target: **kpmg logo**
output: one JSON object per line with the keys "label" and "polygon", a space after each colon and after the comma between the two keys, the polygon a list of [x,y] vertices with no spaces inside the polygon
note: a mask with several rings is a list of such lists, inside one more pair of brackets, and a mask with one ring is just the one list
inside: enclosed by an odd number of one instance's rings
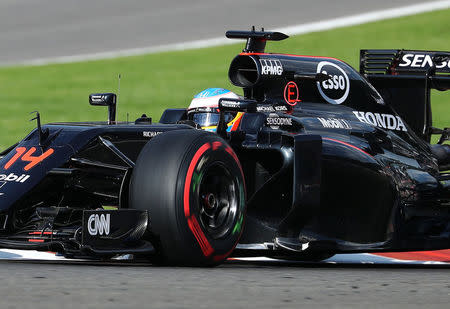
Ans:
{"label": "kpmg logo", "polygon": [[282,75],[283,71],[283,67],[280,60],[272,59],[260,59],[261,67],[262,68],[261,73],[263,75],[278,75],[278,76]]}

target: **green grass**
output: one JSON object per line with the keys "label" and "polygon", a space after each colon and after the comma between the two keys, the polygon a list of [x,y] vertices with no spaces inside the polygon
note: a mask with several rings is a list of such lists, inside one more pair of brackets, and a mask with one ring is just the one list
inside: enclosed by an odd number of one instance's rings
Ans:
{"label": "green grass", "polygon": [[[27,122],[30,118],[29,111],[40,110],[44,122],[102,120],[106,118],[107,113],[104,108],[88,106],[88,95],[93,92],[117,91],[117,74],[122,74],[121,89],[118,111],[119,120],[125,120],[127,112],[132,120],[145,113],[158,120],[163,110],[169,107],[187,107],[193,95],[207,87],[222,87],[231,88],[241,93],[238,89],[231,87],[227,77],[228,65],[235,55],[242,49],[244,41],[233,45],[179,52],[171,52],[99,61],[41,66],[0,68],[0,150],[10,145],[24,136],[34,127],[34,123]],[[286,41],[269,43],[266,51],[329,56],[340,58],[357,68],[359,59],[359,48],[400,48],[411,49],[450,50],[450,33],[448,29],[450,10],[435,12],[321,32],[292,37]],[[435,125],[441,127],[450,124],[450,105],[448,93],[433,94],[433,106]]]}

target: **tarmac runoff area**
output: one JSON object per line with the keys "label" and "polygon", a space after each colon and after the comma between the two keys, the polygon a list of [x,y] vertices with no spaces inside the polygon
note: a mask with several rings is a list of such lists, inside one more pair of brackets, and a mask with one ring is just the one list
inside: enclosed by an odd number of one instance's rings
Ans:
{"label": "tarmac runoff area", "polygon": [[[0,308],[145,308],[177,308],[321,308],[325,307],[338,308],[384,307],[393,308],[447,308],[450,300],[450,264],[436,260],[450,261],[450,250],[411,254],[417,259],[429,259],[435,261],[401,261],[395,258],[364,254],[340,255],[320,263],[304,263],[258,258],[231,260],[216,268],[189,268],[155,267],[150,264],[137,264],[130,261],[119,261],[110,263],[75,260],[64,260],[51,253],[13,250],[1,250],[0,255],[0,277],[4,279],[0,289]],[[402,254],[396,257],[408,258]]]}
{"label": "tarmac runoff area", "polygon": [[450,8],[450,0],[432,1],[406,0],[343,0],[337,1],[315,0],[313,5],[307,0],[262,1],[254,0],[197,0],[193,1],[159,0],[84,0],[70,1],[48,0],[2,0],[0,4],[0,66],[23,65],[38,65],[120,57],[173,50],[180,50],[228,44],[235,42],[224,37],[225,30],[234,29],[248,29],[252,25],[270,30],[277,30],[292,35],[325,30],[442,9]]}

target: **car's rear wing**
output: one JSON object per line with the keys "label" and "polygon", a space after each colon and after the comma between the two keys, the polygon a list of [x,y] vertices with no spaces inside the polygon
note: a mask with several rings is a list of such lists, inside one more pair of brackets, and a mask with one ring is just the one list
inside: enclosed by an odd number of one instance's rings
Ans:
{"label": "car's rear wing", "polygon": [[450,89],[450,52],[406,50],[360,50],[360,73],[364,75],[377,89],[383,97],[385,101],[393,107],[408,123],[415,132],[426,140],[430,142],[432,131],[431,105],[430,102],[430,89],[435,89],[443,91]]}

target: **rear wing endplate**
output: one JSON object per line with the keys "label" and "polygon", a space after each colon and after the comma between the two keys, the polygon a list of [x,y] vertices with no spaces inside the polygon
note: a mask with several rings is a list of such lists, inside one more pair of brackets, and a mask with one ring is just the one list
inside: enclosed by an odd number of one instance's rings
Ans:
{"label": "rear wing endplate", "polygon": [[380,93],[387,104],[391,106],[404,118],[415,133],[422,137],[426,141],[430,142],[434,129],[432,126],[432,115],[430,99],[430,89],[436,89],[442,91],[450,90],[450,52],[410,50],[371,50],[368,49],[360,51],[360,73],[365,76]]}
{"label": "rear wing endplate", "polygon": [[382,76],[410,79],[421,79],[428,78],[429,87],[433,89],[444,90],[450,90],[450,52],[407,50],[360,50],[360,73],[368,77],[382,78]]}

